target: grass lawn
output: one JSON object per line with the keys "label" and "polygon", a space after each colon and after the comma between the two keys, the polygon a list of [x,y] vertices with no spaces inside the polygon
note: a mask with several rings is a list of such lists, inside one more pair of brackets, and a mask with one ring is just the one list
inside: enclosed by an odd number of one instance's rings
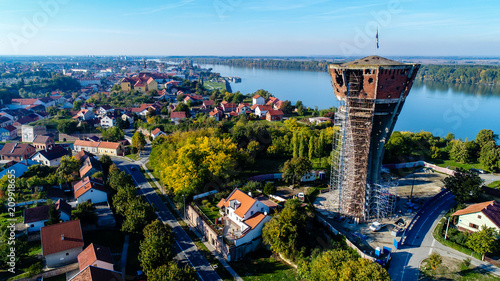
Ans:
{"label": "grass lawn", "polygon": [[226,90],[226,84],[224,83],[219,83],[207,81],[204,81],[204,86],[210,90],[217,89],[217,88],[221,89]]}
{"label": "grass lawn", "polygon": [[197,205],[208,218],[214,223],[217,218],[220,217],[219,210],[219,208],[215,207],[216,206],[211,203],[208,203],[204,205],[200,203],[201,204],[197,204]]}
{"label": "grass lawn", "polygon": [[230,266],[246,281],[263,281],[282,280],[289,281],[300,280],[295,270],[288,265],[272,257],[269,251],[261,249],[254,253],[248,255],[244,260],[230,263]]}
{"label": "grass lawn", "polygon": [[96,230],[98,231],[86,232],[84,236],[85,247],[92,243],[96,243],[96,244],[110,248],[112,253],[121,253],[122,251],[125,234],[118,230]]}
{"label": "grass lawn", "polygon": [[464,164],[450,160],[444,160],[440,163],[435,164],[441,167],[448,167],[449,169],[462,168],[466,170],[468,170],[472,168],[481,169],[485,170],[484,169],[483,165],[479,163]]}
{"label": "grass lawn", "polygon": [[135,161],[139,160],[140,158],[138,154],[129,154],[124,157],[126,157]]}
{"label": "grass lawn", "polygon": [[493,182],[491,182],[490,184],[486,185],[491,188],[500,188],[500,181],[495,181]]}
{"label": "grass lawn", "polygon": [[[7,220],[13,218],[11,217],[10,217],[8,212],[7,211],[3,211],[0,215],[0,227],[1,225],[3,230],[5,228],[2,226],[15,222],[13,221]],[[22,211],[21,207],[17,207],[16,210],[14,219],[16,219],[15,223],[21,223],[23,220],[23,216],[22,218],[23,210]]]}
{"label": "grass lawn", "polygon": [[484,269],[480,269],[471,265],[467,266],[463,263],[465,262],[454,258],[442,256],[442,264],[437,267],[435,271],[427,267],[426,260],[423,261],[421,267],[420,272],[421,272],[419,280],[423,281],[432,280],[449,280],[472,281],[489,281],[500,280],[500,277],[495,276],[490,274]]}

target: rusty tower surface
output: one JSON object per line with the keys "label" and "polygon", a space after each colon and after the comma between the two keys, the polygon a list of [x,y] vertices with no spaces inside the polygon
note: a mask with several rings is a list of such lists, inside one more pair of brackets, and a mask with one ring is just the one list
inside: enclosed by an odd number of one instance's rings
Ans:
{"label": "rusty tower surface", "polygon": [[389,215],[393,206],[394,196],[390,195],[390,190],[394,185],[381,180],[381,168],[384,151],[384,145],[391,135],[400,112],[411,87],[420,65],[402,63],[377,56],[370,56],[347,63],[329,65],[329,70],[335,95],[341,104],[335,116],[335,124],[339,129],[334,135],[333,145],[334,153],[330,183],[331,189],[337,198],[334,204],[340,214],[359,221],[375,217],[383,217]]}

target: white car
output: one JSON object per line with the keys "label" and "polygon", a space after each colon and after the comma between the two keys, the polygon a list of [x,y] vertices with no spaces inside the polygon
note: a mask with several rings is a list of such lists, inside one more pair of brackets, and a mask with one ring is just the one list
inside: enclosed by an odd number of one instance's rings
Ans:
{"label": "white car", "polygon": [[369,229],[375,232],[380,230],[381,229],[386,226],[386,224],[382,224],[382,223],[375,221],[377,222],[373,222],[369,227]]}

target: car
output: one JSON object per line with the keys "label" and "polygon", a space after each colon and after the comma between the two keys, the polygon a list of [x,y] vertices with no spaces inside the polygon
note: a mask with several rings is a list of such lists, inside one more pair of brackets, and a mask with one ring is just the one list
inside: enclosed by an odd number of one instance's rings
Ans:
{"label": "car", "polygon": [[376,221],[372,223],[369,227],[369,229],[373,231],[374,232],[381,230],[382,228],[386,226],[386,224],[383,224],[379,222]]}

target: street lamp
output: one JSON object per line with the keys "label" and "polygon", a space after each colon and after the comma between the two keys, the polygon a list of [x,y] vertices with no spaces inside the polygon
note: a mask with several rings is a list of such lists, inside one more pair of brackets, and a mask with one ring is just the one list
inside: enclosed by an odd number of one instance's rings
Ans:
{"label": "street lamp", "polygon": [[447,234],[449,226],[449,222],[451,217],[452,216],[448,217],[446,230],[444,239],[446,240],[447,238]]}

